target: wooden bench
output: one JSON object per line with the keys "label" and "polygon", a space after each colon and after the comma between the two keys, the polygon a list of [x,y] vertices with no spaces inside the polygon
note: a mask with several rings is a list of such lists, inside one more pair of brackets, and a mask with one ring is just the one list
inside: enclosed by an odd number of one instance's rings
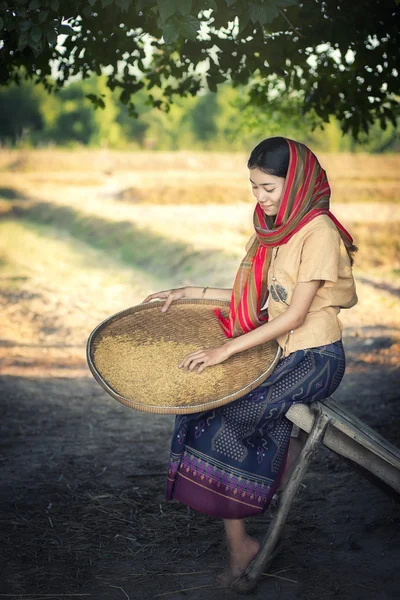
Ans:
{"label": "wooden bench", "polygon": [[262,544],[260,551],[243,576],[235,581],[234,587],[238,592],[248,593],[255,589],[262,574],[267,569],[273,558],[275,549],[281,537],[292,503],[312,458],[316,452],[320,443],[345,458],[350,460],[361,468],[363,472],[379,482],[395,493],[400,494],[400,450],[390,443],[340,405],[332,396],[323,401],[310,404],[297,404],[292,406],[286,414],[287,418],[308,435],[304,446],[295,463],[288,482],[282,493],[279,504]]}

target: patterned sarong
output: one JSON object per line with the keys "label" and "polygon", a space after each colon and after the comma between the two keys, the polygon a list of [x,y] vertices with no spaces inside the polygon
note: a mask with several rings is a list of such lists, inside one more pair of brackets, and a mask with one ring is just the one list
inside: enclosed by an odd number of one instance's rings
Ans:
{"label": "patterned sarong", "polygon": [[292,404],[322,400],[334,392],[342,379],[345,368],[345,359],[342,342],[340,341],[321,347],[296,351],[280,361],[274,371],[262,385],[238,400],[219,408],[205,412],[177,416],[172,438],[166,495],[167,500],[176,499],[194,509],[218,518],[243,518],[264,512],[277,488],[285,466],[292,424],[284,415]]}

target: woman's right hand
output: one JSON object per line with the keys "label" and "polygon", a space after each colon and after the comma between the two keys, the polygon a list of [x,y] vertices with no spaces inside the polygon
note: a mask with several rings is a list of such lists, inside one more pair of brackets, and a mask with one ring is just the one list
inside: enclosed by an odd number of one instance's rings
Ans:
{"label": "woman's right hand", "polygon": [[153,299],[157,299],[164,300],[165,298],[165,302],[161,309],[162,312],[166,312],[171,304],[174,300],[178,300],[186,297],[187,290],[184,286],[183,288],[179,288],[170,290],[162,291],[152,294],[151,294],[144,299],[142,303],[146,303]]}

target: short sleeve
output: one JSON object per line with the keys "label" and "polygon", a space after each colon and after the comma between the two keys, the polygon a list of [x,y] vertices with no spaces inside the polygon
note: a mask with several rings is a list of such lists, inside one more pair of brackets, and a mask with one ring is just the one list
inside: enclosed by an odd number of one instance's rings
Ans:
{"label": "short sleeve", "polygon": [[248,252],[256,237],[256,234],[253,234],[248,241],[245,246],[245,249],[246,253]]}
{"label": "short sleeve", "polygon": [[340,251],[341,238],[339,233],[336,228],[326,227],[318,227],[309,232],[304,241],[302,249],[297,281],[300,282],[306,282],[314,280],[323,280],[328,287],[337,283],[339,275]]}

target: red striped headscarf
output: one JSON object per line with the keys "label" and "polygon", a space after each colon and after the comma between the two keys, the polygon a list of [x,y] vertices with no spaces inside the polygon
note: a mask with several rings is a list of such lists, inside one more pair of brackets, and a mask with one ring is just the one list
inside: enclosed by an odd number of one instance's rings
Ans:
{"label": "red striped headscarf", "polygon": [[328,215],[337,227],[349,253],[355,252],[356,248],[350,235],[329,210],[330,189],[326,174],[312,151],[303,144],[286,138],[289,148],[289,164],[282,195],[282,200],[274,223],[273,217],[265,215],[258,203],[255,208],[253,219],[256,237],[238,269],[233,288],[228,317],[224,317],[219,308],[214,311],[227,337],[235,337],[253,330],[268,320],[268,311],[262,308],[268,299],[267,275],[271,258],[272,248],[284,244],[306,224],[319,215]]}

